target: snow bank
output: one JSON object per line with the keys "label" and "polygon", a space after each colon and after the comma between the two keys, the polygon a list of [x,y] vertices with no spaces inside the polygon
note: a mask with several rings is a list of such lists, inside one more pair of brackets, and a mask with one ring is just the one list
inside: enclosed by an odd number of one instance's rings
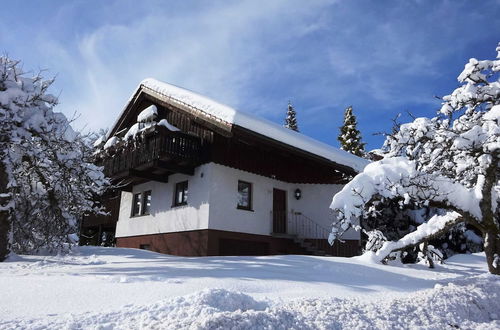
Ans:
{"label": "snow bank", "polygon": [[420,291],[403,298],[390,298],[377,302],[365,302],[361,299],[343,299],[339,298],[321,299],[302,299],[283,304],[258,301],[246,294],[220,289],[209,289],[186,296],[162,301],[151,305],[139,306],[130,305],[114,312],[73,315],[62,315],[36,319],[21,319],[0,321],[0,328],[40,328],[63,329],[97,328],[102,329],[245,329],[315,329],[422,328],[429,329],[462,328],[473,328],[494,329],[500,326],[500,283],[494,275],[482,275],[451,283],[438,284],[432,289]]}
{"label": "snow bank", "polygon": [[150,78],[142,81],[138,88],[144,87],[172,100],[173,102],[193,108],[210,118],[230,124],[234,124],[248,129],[278,141],[320,156],[335,162],[349,167],[359,172],[369,163],[368,161],[318,141],[299,133],[285,128],[281,126],[266,120],[247,113],[240,112],[230,107],[188,90]]}
{"label": "snow bank", "polygon": [[175,257],[137,249],[92,247],[75,247],[70,253],[60,255],[26,256],[0,264],[0,282],[3,286],[0,302],[0,329],[172,329],[228,329],[258,329],[413,328],[429,328],[442,329],[458,325],[465,328],[499,328],[500,281],[496,277],[488,275],[484,253],[471,255],[456,255],[432,270],[422,265],[395,265],[367,264],[356,258],[329,258],[297,255],[254,257]]}
{"label": "snow bank", "polygon": [[500,300],[500,282],[493,276],[486,276],[470,278],[459,283],[437,284],[434,289],[426,290],[409,295],[404,298],[386,299],[379,302],[364,303],[362,299],[358,300],[352,299],[311,300],[299,301],[289,307],[294,310],[299,311],[309,328],[324,328],[367,329],[413,329],[417,328],[430,329],[465,328],[485,328],[496,329],[500,324],[499,320]]}

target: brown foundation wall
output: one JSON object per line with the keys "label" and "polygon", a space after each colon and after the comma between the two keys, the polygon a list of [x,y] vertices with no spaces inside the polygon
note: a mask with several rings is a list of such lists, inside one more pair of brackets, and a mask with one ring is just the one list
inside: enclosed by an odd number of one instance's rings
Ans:
{"label": "brown foundation wall", "polygon": [[161,253],[182,256],[207,256],[208,230],[198,230],[196,231],[190,231],[171,233],[158,234],[116,238],[117,247],[136,248],[142,248]]}
{"label": "brown foundation wall", "polygon": [[344,257],[350,257],[360,255],[361,250],[360,241],[358,240],[346,240],[342,243],[338,241],[335,241],[333,246],[330,245],[326,239],[322,240],[314,239],[306,239],[306,242],[310,242],[314,245],[319,247],[319,249],[323,251],[328,255]]}
{"label": "brown foundation wall", "polygon": [[[124,237],[116,238],[118,247],[135,248],[142,248],[161,253],[183,256],[212,256],[265,255],[300,254],[311,254],[291,239],[267,236],[216,230],[197,230],[193,231]],[[336,242],[333,247],[329,246],[325,240],[321,240],[323,245],[321,249],[330,255],[347,257],[358,255],[360,250],[358,240],[348,240],[343,243]]]}
{"label": "brown foundation wall", "polygon": [[293,254],[307,254],[307,251],[302,248],[289,239],[272,237],[272,236],[250,234],[233,232],[216,230],[209,230],[208,255],[223,255],[227,256],[236,255],[270,255]]}

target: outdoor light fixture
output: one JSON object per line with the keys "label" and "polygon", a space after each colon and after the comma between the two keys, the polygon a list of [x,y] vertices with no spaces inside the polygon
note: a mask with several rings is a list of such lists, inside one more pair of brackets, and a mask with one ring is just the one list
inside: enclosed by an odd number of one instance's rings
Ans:
{"label": "outdoor light fixture", "polygon": [[301,190],[297,188],[294,192],[294,195],[297,200],[299,200],[300,199],[302,194]]}

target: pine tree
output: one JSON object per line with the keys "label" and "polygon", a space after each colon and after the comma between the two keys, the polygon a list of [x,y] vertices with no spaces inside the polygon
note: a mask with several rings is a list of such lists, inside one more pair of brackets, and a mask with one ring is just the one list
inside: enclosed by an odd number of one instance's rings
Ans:
{"label": "pine tree", "polygon": [[287,115],[285,121],[284,127],[293,130],[297,132],[299,132],[296,116],[296,112],[294,108],[289,101],[287,111]]}
{"label": "pine tree", "polygon": [[363,157],[365,154],[364,145],[366,144],[361,142],[361,134],[357,127],[357,122],[355,117],[352,112],[352,106],[345,109],[344,116],[344,122],[342,127],[340,127],[340,133],[338,137],[341,147],[341,149],[351,153],[358,156]]}

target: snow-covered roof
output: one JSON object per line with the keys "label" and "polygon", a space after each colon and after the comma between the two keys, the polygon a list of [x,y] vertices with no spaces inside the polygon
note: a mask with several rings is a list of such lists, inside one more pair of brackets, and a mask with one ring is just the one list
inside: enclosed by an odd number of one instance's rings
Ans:
{"label": "snow-covered roof", "polygon": [[264,119],[250,114],[235,110],[235,109],[189,90],[151,78],[147,78],[141,82],[138,89],[145,88],[159,94],[167,99],[179,104],[195,109],[207,117],[224,123],[230,125],[237,125],[272,139],[327,159],[339,164],[347,166],[358,172],[362,171],[369,161],[356,156],[316,140],[300,133],[296,132]]}

